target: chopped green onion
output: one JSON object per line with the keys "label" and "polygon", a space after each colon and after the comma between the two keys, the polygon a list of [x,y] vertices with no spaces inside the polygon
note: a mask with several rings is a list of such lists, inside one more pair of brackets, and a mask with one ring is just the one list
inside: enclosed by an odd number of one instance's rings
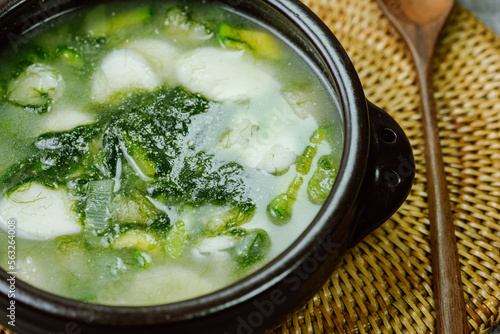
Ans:
{"label": "chopped green onion", "polygon": [[185,229],[185,225],[183,221],[179,220],[175,224],[167,235],[165,243],[165,248],[166,252],[174,258],[178,258],[182,253],[183,247],[187,240],[187,234]]}
{"label": "chopped green onion", "polygon": [[235,260],[241,266],[245,267],[254,263],[264,258],[270,248],[271,242],[270,238],[266,231],[258,229],[248,233],[241,238],[236,246],[233,248],[232,255]]}
{"label": "chopped green onion", "polygon": [[297,171],[303,175],[307,175],[310,171],[313,160],[315,157],[317,153],[317,147],[313,146],[307,146],[302,155],[298,157],[296,164],[297,164],[296,169]]}
{"label": "chopped green onion", "polygon": [[320,144],[323,142],[328,140],[331,136],[330,130],[324,127],[319,127],[313,134],[310,139],[310,142],[316,144]]}
{"label": "chopped green onion", "polygon": [[286,193],[283,193],[274,198],[271,202],[267,207],[268,216],[273,223],[277,225],[284,225],[288,223],[291,219],[292,215],[292,211],[293,205],[296,200],[297,194],[303,182],[302,176],[296,176],[292,183],[290,185]]}
{"label": "chopped green onion", "polygon": [[308,196],[311,203],[319,205],[323,204],[329,194],[334,182],[337,172],[333,160],[334,159],[333,155],[326,155],[321,157],[318,161],[316,170],[313,175],[308,184]]}

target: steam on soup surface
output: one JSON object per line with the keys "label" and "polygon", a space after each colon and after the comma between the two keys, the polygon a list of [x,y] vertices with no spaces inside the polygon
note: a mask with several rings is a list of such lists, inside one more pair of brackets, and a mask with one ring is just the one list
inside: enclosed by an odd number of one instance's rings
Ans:
{"label": "steam on soup surface", "polygon": [[249,20],[216,7],[184,2],[153,3],[146,5],[138,4],[106,4],[68,15],[43,28],[16,52],[5,50],[1,62],[2,98],[0,106],[0,246],[0,260],[3,268],[12,271],[8,256],[8,221],[16,221],[16,269],[19,278],[47,291],[74,299],[112,305],[151,305],[187,299],[209,293],[228,285],[256,270],[283,251],[300,235],[318,212],[333,184],[342,151],[342,124],[328,93],[307,63],[275,35]]}

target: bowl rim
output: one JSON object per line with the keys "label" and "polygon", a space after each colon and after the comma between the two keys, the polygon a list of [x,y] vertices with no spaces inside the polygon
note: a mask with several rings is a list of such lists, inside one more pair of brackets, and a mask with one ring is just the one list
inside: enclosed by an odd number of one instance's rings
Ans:
{"label": "bowl rim", "polygon": [[[280,15],[280,19],[286,19],[305,36],[316,49],[322,60],[336,87],[342,116],[344,123],[344,148],[339,172],[332,191],[313,221],[289,247],[263,267],[251,274],[226,287],[209,294],[192,299],[168,304],[148,306],[109,306],[82,302],[53,294],[34,287],[20,280],[16,284],[17,291],[16,300],[42,312],[74,320],[83,316],[74,310],[85,308],[99,310],[92,324],[111,324],[114,319],[122,325],[130,325],[179,322],[210,315],[246,301],[275,285],[296,269],[303,260],[317,248],[316,241],[335,230],[332,222],[339,222],[345,219],[356,205],[355,200],[362,182],[369,146],[369,121],[366,101],[363,89],[355,69],[343,47],[327,26],[307,7],[298,0],[248,0],[263,3]],[[0,291],[7,291],[6,286],[7,271],[0,267]],[[6,11],[22,6],[28,0],[20,0],[14,4],[10,1]],[[144,321],[138,322],[136,318],[129,316],[148,313]],[[353,186],[355,180],[359,187]]]}

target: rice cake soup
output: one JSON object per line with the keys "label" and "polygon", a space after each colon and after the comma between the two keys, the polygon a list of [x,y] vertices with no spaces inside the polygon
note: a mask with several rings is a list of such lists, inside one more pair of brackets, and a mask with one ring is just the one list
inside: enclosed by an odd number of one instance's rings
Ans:
{"label": "rice cake soup", "polygon": [[182,2],[140,2],[101,5],[67,14],[38,28],[14,47],[5,48],[1,57],[0,150],[0,264],[6,271],[16,271],[19,279],[59,296],[108,305],[154,305],[189,299],[218,290],[259,269],[290,246],[314,218],[331,190],[341,158],[343,143],[342,123],[333,99],[313,67],[274,32],[238,14],[209,4]]}

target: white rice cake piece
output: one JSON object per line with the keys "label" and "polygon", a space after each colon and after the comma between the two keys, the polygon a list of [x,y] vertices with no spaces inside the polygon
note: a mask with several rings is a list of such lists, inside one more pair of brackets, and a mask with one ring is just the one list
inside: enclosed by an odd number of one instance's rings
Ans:
{"label": "white rice cake piece", "polygon": [[263,170],[270,174],[278,174],[283,172],[287,170],[296,160],[297,155],[293,152],[280,144],[277,144],[264,154],[261,161],[256,167],[259,170]]}
{"label": "white rice cake piece", "polygon": [[64,190],[53,190],[36,183],[32,183],[21,187],[8,196],[0,199],[0,228],[7,230],[8,221],[12,219],[16,221],[15,229],[16,233],[16,237],[35,240],[49,240],[64,235],[75,234],[81,232],[82,227],[78,220],[76,213],[72,211],[72,207],[75,203]]}
{"label": "white rice cake piece", "polygon": [[236,246],[237,242],[234,237],[228,236],[219,236],[206,238],[202,240],[196,245],[196,249],[202,254],[207,253],[211,253],[213,252],[226,250],[235,246]]}
{"label": "white rice cake piece", "polygon": [[94,75],[92,85],[91,96],[98,102],[105,102],[115,94],[124,93],[136,89],[142,89],[147,91],[151,91],[160,86],[160,81],[155,72],[148,62],[142,55],[135,51],[124,49],[119,49],[112,52],[104,58],[100,66]]}
{"label": "white rice cake piece", "polygon": [[125,45],[124,47],[141,54],[150,64],[154,69],[156,74],[160,77],[162,81],[172,84],[176,81],[176,70],[175,66],[180,54],[179,50],[174,46],[164,41],[156,39],[144,39],[142,40],[138,40]]}
{"label": "white rice cake piece", "polygon": [[254,124],[248,119],[244,119],[240,122],[224,135],[220,141],[220,142],[224,147],[229,148],[236,144],[243,145],[247,145],[254,133],[258,130],[258,126]]}
{"label": "white rice cake piece", "polygon": [[281,86],[274,78],[257,66],[251,57],[247,57],[244,51],[236,51],[228,50],[212,47],[202,47],[182,55],[177,62],[177,77],[180,83],[192,91],[201,94],[210,99],[217,101],[246,101],[257,96],[281,90]]}
{"label": "white rice cake piece", "polygon": [[[295,161],[296,157],[302,154],[309,142],[310,137],[319,126],[312,115],[302,119],[294,113],[290,106],[279,92],[273,96],[266,98],[252,100],[238,111],[228,125],[230,129],[221,137],[219,146],[221,153],[246,167],[255,168],[273,174],[280,173],[287,170]],[[234,103],[224,102],[228,110],[236,108]]]}
{"label": "white rice cake piece", "polygon": [[50,102],[61,98],[65,90],[65,83],[62,76],[53,68],[47,65],[39,63],[35,63],[26,68],[20,75],[9,84],[8,89],[8,94],[9,100],[23,106],[33,106],[44,105]]}
{"label": "white rice cake piece", "polygon": [[304,92],[298,91],[294,91],[292,92],[284,92],[283,96],[286,100],[296,115],[302,119],[305,119],[311,115],[316,116],[320,116],[319,113],[320,113],[319,106],[314,100],[312,95]]}
{"label": "white rice cake piece", "polygon": [[170,264],[155,267],[145,271],[140,271],[132,278],[131,282],[127,282],[125,290],[121,291],[112,286],[104,289],[98,294],[98,301],[103,303],[115,305],[137,306],[175,302],[200,296],[215,290],[214,284],[208,279],[201,276],[200,273],[178,266],[174,266]]}
{"label": "white rice cake piece", "polygon": [[41,127],[42,133],[49,132],[54,132],[67,131],[79,126],[90,124],[94,123],[96,121],[95,116],[80,109],[74,106],[61,106],[56,108],[46,115]]}

